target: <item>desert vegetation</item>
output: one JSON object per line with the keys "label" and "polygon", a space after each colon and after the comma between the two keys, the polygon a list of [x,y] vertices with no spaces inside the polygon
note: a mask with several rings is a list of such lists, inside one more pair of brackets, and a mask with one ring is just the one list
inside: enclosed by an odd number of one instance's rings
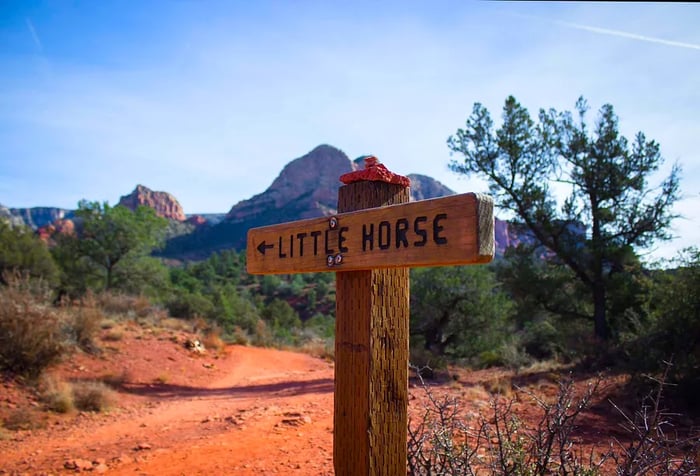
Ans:
{"label": "desert vegetation", "polygon": [[[636,410],[618,409],[631,436],[625,443],[596,455],[576,453],[573,437],[578,417],[589,407],[595,388],[576,396],[573,385],[563,379],[553,402],[529,396],[542,411],[542,420],[533,428],[521,426],[508,395],[495,398],[487,413],[464,420],[459,401],[442,399],[428,393],[425,411],[408,434],[412,474],[559,474],[602,474],[614,465],[618,474],[696,474],[697,437],[693,430],[680,440],[665,429],[672,421],[665,408],[694,417],[700,391],[700,250],[689,248],[665,266],[643,262],[638,251],[668,237],[672,206],[678,197],[680,169],[674,166],[657,188],[647,182],[662,163],[658,144],[639,134],[631,144],[619,134],[613,107],[604,106],[591,133],[586,124],[587,105],[582,99],[577,103],[578,121],[569,113],[542,111],[536,124],[514,98],[506,99],[502,127],[495,131],[489,112],[477,104],[465,127],[449,140],[449,147],[462,159],[451,162],[455,172],[485,177],[500,208],[511,213],[513,222],[528,238],[487,266],[411,269],[411,359],[420,380],[449,375],[449,367],[473,368],[507,367],[517,373],[542,361],[576,371],[613,372],[629,375],[628,392],[640,402]],[[44,371],[75,352],[100,354],[102,347],[121,340],[125,320],[167,327],[185,326],[199,333],[205,346],[221,353],[227,343],[300,349],[332,359],[335,304],[334,273],[256,276],[245,273],[245,253],[234,250],[221,251],[200,262],[166,262],[152,253],[163,245],[169,224],[148,208],[129,209],[82,201],[76,214],[76,233],[54,236],[47,244],[29,230],[0,223],[0,371],[26,380],[40,390],[45,407],[54,412],[102,411],[114,403],[113,391],[103,382],[70,383],[53,379]],[[569,188],[570,196],[558,204],[548,184],[556,182]],[[22,415],[18,414],[5,428],[22,427]],[[155,379],[166,384],[170,376],[162,374]]]}

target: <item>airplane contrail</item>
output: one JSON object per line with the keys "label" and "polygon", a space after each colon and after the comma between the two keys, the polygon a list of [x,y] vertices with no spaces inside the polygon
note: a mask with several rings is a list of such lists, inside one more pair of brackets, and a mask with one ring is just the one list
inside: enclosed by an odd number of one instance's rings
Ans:
{"label": "airplane contrail", "polygon": [[675,41],[635,34],[617,30],[614,30],[579,24],[555,20],[554,22],[563,26],[596,33],[627,38],[632,39],[671,46],[700,50],[700,45],[689,43]]}
{"label": "airplane contrail", "polygon": [[35,44],[40,52],[43,52],[43,46],[41,41],[31,20],[27,17],[25,20],[26,24]]}

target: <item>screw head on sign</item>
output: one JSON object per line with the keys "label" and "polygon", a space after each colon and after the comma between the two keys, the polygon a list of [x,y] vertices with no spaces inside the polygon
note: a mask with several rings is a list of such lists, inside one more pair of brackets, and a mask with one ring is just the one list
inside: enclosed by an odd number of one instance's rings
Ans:
{"label": "screw head on sign", "polygon": [[338,224],[338,220],[337,217],[331,217],[329,220],[329,225],[330,229],[334,229],[337,228]]}
{"label": "screw head on sign", "polygon": [[332,255],[328,255],[327,258],[327,265],[328,267],[332,267],[334,264],[334,256]]}
{"label": "screw head on sign", "polygon": [[335,265],[339,265],[342,263],[343,259],[343,258],[342,254],[337,254],[334,259]]}

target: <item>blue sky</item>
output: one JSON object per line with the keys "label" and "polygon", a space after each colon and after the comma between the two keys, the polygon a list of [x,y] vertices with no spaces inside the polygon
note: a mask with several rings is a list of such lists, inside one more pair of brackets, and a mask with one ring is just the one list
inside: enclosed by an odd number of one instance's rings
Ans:
{"label": "blue sky", "polygon": [[74,208],[81,198],[115,203],[138,183],[174,194],[187,213],[224,212],[236,203],[266,189],[285,164],[324,142],[340,148],[351,158],[374,153],[394,172],[429,174],[458,192],[486,191],[484,183],[457,176],[446,168],[451,157],[445,140],[463,125],[475,102],[482,102],[497,120],[505,98],[512,94],[535,115],[540,107],[573,110],[577,98],[583,94],[595,112],[605,103],[614,104],[622,132],[630,138],[639,130],[659,142],[668,169],[675,160],[683,165],[682,199],[675,210],[684,216],[673,225],[679,239],[656,246],[649,258],[672,257],[679,248],[700,242],[700,14],[700,5],[657,3],[423,2],[187,1],[60,1],[44,2],[0,0],[0,204],[11,207],[52,206]]}

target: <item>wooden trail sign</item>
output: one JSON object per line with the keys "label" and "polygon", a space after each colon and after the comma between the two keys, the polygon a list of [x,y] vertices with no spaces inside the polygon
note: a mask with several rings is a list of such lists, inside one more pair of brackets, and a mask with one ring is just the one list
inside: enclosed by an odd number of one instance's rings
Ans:
{"label": "wooden trail sign", "polygon": [[303,220],[249,230],[247,240],[247,271],[252,274],[271,274],[307,272],[365,270],[379,268],[452,265],[485,263],[491,261],[494,247],[493,206],[491,198],[480,194],[468,193],[440,198],[339,214],[331,217]]}
{"label": "wooden trail sign", "polygon": [[347,184],[339,189],[338,214],[333,217],[305,220],[248,230],[247,267],[249,273],[263,274],[336,271],[335,379],[334,402],[334,467],[336,476],[405,476],[407,468],[407,436],[409,325],[409,267],[487,263],[492,260],[494,253],[494,231],[493,202],[489,197],[472,193],[409,203],[408,179],[390,172],[373,157],[365,158],[365,170],[343,175],[340,180]]}

